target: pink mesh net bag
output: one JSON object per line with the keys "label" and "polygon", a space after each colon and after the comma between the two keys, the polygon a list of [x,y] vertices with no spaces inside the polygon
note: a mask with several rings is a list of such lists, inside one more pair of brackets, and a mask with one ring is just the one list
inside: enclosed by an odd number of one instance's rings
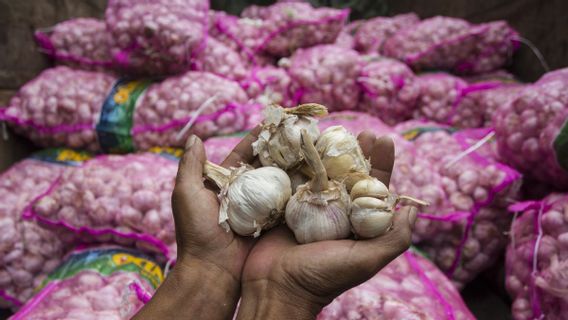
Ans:
{"label": "pink mesh net bag", "polygon": [[207,159],[212,162],[217,164],[221,164],[243,138],[245,134],[237,136],[227,136],[213,137],[208,139],[204,142],[204,146],[206,151]]}
{"label": "pink mesh net bag", "polygon": [[129,152],[137,149],[146,150],[154,146],[181,146],[190,133],[206,138],[218,134],[227,134],[243,130],[247,123],[247,96],[238,83],[209,73],[192,71],[154,83],[147,80],[118,79],[107,74],[76,70],[61,66],[43,72],[33,80],[22,87],[6,109],[0,110],[0,120],[5,120],[17,130],[41,146],[65,146],[105,152]]}
{"label": "pink mesh net bag", "polygon": [[429,120],[440,123],[448,123],[454,109],[456,102],[460,96],[462,91],[467,85],[466,81],[456,76],[445,73],[430,73],[417,76],[416,81],[420,87],[420,94],[417,103],[416,109],[413,116],[416,119],[422,119]]}
{"label": "pink mesh net bag", "polygon": [[268,66],[264,67],[254,67],[245,79],[241,81],[241,85],[248,95],[254,101],[264,105],[275,103],[282,106],[291,107],[295,105],[293,97],[290,90],[291,79],[288,73],[285,69],[272,66]]}
{"label": "pink mesh net bag", "polygon": [[420,94],[420,87],[413,72],[405,64],[395,60],[379,58],[378,60],[369,62],[362,68],[357,81],[363,92],[361,102],[359,108],[367,112],[380,118],[388,124],[393,125],[411,118]]}
{"label": "pink mesh net bag", "polygon": [[355,36],[358,29],[362,24],[364,22],[361,20],[355,20],[345,25],[341,30],[334,43],[334,45],[348,49],[355,49],[356,42],[355,41]]}
{"label": "pink mesh net bag", "polygon": [[568,256],[567,252],[568,244],[568,197],[564,194],[551,194],[539,201],[530,201],[518,203],[511,206],[510,210],[516,214],[509,234],[511,238],[507,249],[506,260],[506,287],[513,301],[512,308],[512,315],[515,320],[544,319],[558,320],[564,319],[568,311],[568,303],[565,298],[568,290]]}
{"label": "pink mesh net bag", "polygon": [[242,59],[238,52],[221,42],[211,37],[209,37],[203,50],[196,54],[192,60],[190,69],[195,70],[209,72],[222,77],[237,81],[244,79],[250,71],[250,68],[248,63]]}
{"label": "pink mesh net bag", "polygon": [[113,40],[111,53],[115,62],[125,69],[148,75],[163,75],[183,72],[189,69],[191,58],[204,47],[207,36],[209,1],[200,0],[110,0],[107,6],[105,14],[105,22]]}
{"label": "pink mesh net bag", "polygon": [[495,114],[493,120],[501,158],[506,162],[535,180],[560,188],[568,188],[568,177],[566,161],[566,153],[568,149],[566,142],[566,119],[568,119],[568,73],[557,72],[552,74],[546,75],[534,84],[525,86],[509,103],[501,106]]}
{"label": "pink mesh net bag", "polygon": [[419,17],[413,13],[408,13],[406,14],[402,14],[391,17],[376,17],[362,22],[355,34],[355,49],[361,52],[368,53],[381,53],[384,44],[387,40],[398,32],[415,24],[420,21]]}
{"label": "pink mesh net bag", "polygon": [[24,214],[26,219],[35,219],[48,229],[72,231],[76,238],[84,242],[112,242],[128,246],[135,246],[139,248],[163,254],[168,259],[174,259],[176,255],[175,248],[175,234],[173,216],[171,206],[171,198],[177,170],[177,161],[155,153],[142,153],[140,154],[98,156],[72,171],[66,172],[40,197],[31,204]]}
{"label": "pink mesh net bag", "polygon": [[81,68],[84,69],[101,69],[112,68],[113,64],[111,54],[111,37],[107,31],[105,21],[93,18],[75,18],[59,23],[51,28],[36,30],[35,35],[36,41],[40,47],[40,50],[59,63]]}
{"label": "pink mesh net bag", "polygon": [[21,215],[28,204],[46,191],[49,187],[63,172],[71,171],[91,156],[87,153],[64,149],[49,149],[34,154],[30,157],[15,164],[0,176],[0,306],[17,308],[32,296],[33,290],[45,276],[56,267],[68,246],[65,242],[66,234],[57,234],[39,227],[35,222],[23,221]]}
{"label": "pink mesh net bag", "polygon": [[386,41],[383,51],[385,55],[401,60],[416,69],[444,69],[463,74],[471,74],[487,72],[500,68],[508,61],[513,51],[517,49],[519,43],[515,40],[519,37],[516,32],[503,21],[498,21],[477,25],[473,25],[462,19],[438,16],[426,19],[399,32]]}
{"label": "pink mesh net bag", "polygon": [[408,194],[431,203],[419,215],[420,219],[416,222],[413,242],[427,253],[431,258],[453,281],[460,288],[482,271],[490,267],[507,243],[506,233],[511,219],[505,208],[517,198],[521,177],[519,173],[495,160],[491,129],[464,130],[455,133],[449,128],[441,126],[418,125],[413,129],[406,129],[402,135],[413,141],[411,148],[406,148],[397,154],[391,185],[393,190],[401,194]]}
{"label": "pink mesh net bag", "polygon": [[332,45],[322,45],[304,49],[298,49],[290,59],[289,74],[292,79],[291,89],[298,103],[308,103],[313,102],[325,105],[331,111],[353,110],[357,106],[361,90],[357,82],[361,67],[362,61],[357,52]]}
{"label": "pink mesh net bag", "polygon": [[323,309],[317,317],[318,320],[363,319],[444,319],[458,320],[475,319],[465,304],[460,295],[446,276],[429,261],[421,256],[409,250],[390,263],[367,282],[345,292]]}
{"label": "pink mesh net bag", "polygon": [[65,261],[42,283],[36,296],[14,315],[9,319],[16,320],[24,319],[35,320],[41,319],[46,320],[66,319],[73,320],[113,320],[130,319],[146,303],[162,281],[164,276],[160,267],[149,257],[139,252],[121,248],[108,247],[76,250],[66,257]]}

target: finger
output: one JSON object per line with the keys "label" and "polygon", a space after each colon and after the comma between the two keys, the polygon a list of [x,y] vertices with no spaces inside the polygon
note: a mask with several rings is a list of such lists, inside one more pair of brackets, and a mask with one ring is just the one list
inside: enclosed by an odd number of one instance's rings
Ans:
{"label": "finger", "polygon": [[387,186],[389,185],[392,172],[394,164],[395,154],[395,149],[394,142],[392,138],[387,136],[383,136],[375,140],[370,155],[371,164],[372,168],[371,171],[371,176],[377,178]]}
{"label": "finger", "polygon": [[236,146],[222,163],[221,166],[226,167],[236,167],[241,163],[245,163],[249,164],[253,162],[255,158],[253,154],[252,143],[256,141],[260,132],[262,128],[259,126],[257,126],[246,136],[241,140],[237,146]]}
{"label": "finger", "polygon": [[365,130],[358,135],[357,139],[365,157],[365,158],[369,158],[371,156],[371,152],[376,139],[375,135],[370,131],[369,130]]}
{"label": "finger", "polygon": [[176,188],[180,188],[187,191],[198,191],[204,187],[203,182],[203,169],[206,159],[205,149],[201,140],[196,135],[191,135],[186,142],[183,155],[180,161],[176,178]]}
{"label": "finger", "polygon": [[385,234],[376,238],[365,240],[358,240],[353,248],[356,261],[356,265],[360,265],[363,269],[362,271],[370,274],[374,274],[404,252],[410,247],[412,238],[412,230],[417,214],[417,208],[410,206],[401,208],[394,216],[392,228]]}

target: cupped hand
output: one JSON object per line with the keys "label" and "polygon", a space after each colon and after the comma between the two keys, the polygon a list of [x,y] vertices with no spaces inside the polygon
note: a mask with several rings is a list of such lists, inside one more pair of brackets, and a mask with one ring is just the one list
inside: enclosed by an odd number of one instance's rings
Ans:
{"label": "cupped hand", "polygon": [[[227,272],[237,280],[240,280],[242,268],[253,243],[253,239],[237,236],[232,231],[227,231],[219,226],[219,204],[215,187],[210,188],[203,180],[203,169],[206,159],[206,155],[203,143],[198,137],[192,136],[187,141],[184,154],[180,162],[172,198],[172,207],[174,216],[178,253],[177,263],[182,263],[196,259]],[[257,138],[260,128],[257,128],[249,133],[231,152],[221,165],[225,167],[236,167],[243,163],[250,163],[254,158],[251,145]]]}
{"label": "cupped hand", "polygon": [[[306,244],[298,244],[292,232],[284,225],[264,233],[249,254],[242,275],[243,300],[239,314],[239,318],[312,318],[326,305],[343,292],[367,280],[408,248],[411,242],[411,235],[416,216],[416,208],[406,207],[397,212],[394,217],[392,229],[384,235],[373,239],[363,240],[346,240],[323,241]],[[376,139],[372,133],[364,132],[357,138],[366,156],[371,158],[372,169],[371,175],[379,179],[388,186],[394,162],[394,144],[392,139],[387,137]],[[257,303],[250,303],[252,299]]]}

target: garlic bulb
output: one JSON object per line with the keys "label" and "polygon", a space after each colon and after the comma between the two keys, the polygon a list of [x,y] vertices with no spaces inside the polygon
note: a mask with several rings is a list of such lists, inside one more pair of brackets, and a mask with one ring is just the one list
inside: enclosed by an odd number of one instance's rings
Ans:
{"label": "garlic bulb", "polygon": [[398,196],[389,192],[387,186],[377,179],[371,177],[367,177],[354,184],[351,190],[352,205],[350,219],[351,225],[354,233],[361,238],[372,238],[377,237],[387,232],[392,225],[392,221],[396,205],[402,199],[411,201],[421,205],[429,205],[425,202],[406,196]]}
{"label": "garlic bulb", "polygon": [[256,169],[246,166],[228,169],[219,166],[207,161],[204,166],[204,173],[206,177],[216,183],[221,190],[219,196],[220,201],[219,222],[227,231],[230,229],[236,233],[245,236],[252,235],[256,237],[260,235],[261,230],[267,230],[280,222],[287,202],[292,192],[290,179],[284,170],[274,167],[263,167]]}
{"label": "garlic bulb", "polygon": [[254,155],[258,155],[259,159],[263,166],[277,166],[285,170],[292,168],[298,165],[303,159],[300,147],[300,130],[305,129],[312,140],[316,140],[319,135],[319,131],[316,120],[312,117],[326,115],[327,111],[326,107],[318,104],[304,104],[293,108],[285,109],[276,105],[269,105],[265,110],[265,119],[263,122],[263,129],[260,133],[257,140],[252,144]]}
{"label": "garlic bulb", "polygon": [[317,241],[341,239],[349,236],[350,232],[349,214],[351,205],[349,196],[343,183],[328,179],[326,171],[310,136],[304,128],[301,132],[301,147],[305,160],[315,173],[311,181],[298,187],[296,192],[290,199],[286,207],[285,219],[288,226],[294,233],[296,240],[300,243],[308,243]]}
{"label": "garlic bulb", "polygon": [[[315,146],[321,158],[329,178],[344,182],[349,191],[355,183],[363,178],[368,176],[371,168],[370,162],[365,158],[356,138],[342,126],[332,126],[323,131],[317,141]],[[309,175],[311,170],[306,170]]]}

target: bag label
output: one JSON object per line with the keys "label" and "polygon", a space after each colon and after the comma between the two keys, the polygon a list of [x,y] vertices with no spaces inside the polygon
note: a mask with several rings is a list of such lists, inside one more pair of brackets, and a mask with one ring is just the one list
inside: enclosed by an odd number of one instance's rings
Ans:
{"label": "bag label", "polygon": [[407,130],[401,133],[402,136],[405,140],[412,141],[416,139],[421,135],[425,133],[432,132],[441,131],[445,131],[451,134],[452,134],[458,130],[454,128],[432,127],[416,127],[418,128],[413,128],[409,130]]}
{"label": "bag label", "polygon": [[107,153],[126,153],[134,151],[134,146],[131,132],[133,124],[133,116],[137,103],[151,82],[150,80],[140,80],[120,79],[115,84],[108,95],[103,104],[96,130],[100,146],[103,151]]}
{"label": "bag label", "polygon": [[64,148],[49,148],[32,154],[30,158],[41,161],[48,162],[56,164],[72,166],[80,166],[83,162],[92,158],[92,155],[88,152],[84,151],[80,151]]}
{"label": "bag label", "polygon": [[161,267],[148,256],[141,253],[123,248],[100,248],[74,252],[68,256],[66,260],[44,280],[38,290],[42,288],[50,282],[57,280],[62,280],[71,277],[84,270],[91,270],[106,276],[110,275],[115,272],[130,272],[137,273],[155,288],[159,286],[164,278]]}
{"label": "bag label", "polygon": [[558,164],[565,170],[568,171],[568,119],[553,142],[553,146]]}

